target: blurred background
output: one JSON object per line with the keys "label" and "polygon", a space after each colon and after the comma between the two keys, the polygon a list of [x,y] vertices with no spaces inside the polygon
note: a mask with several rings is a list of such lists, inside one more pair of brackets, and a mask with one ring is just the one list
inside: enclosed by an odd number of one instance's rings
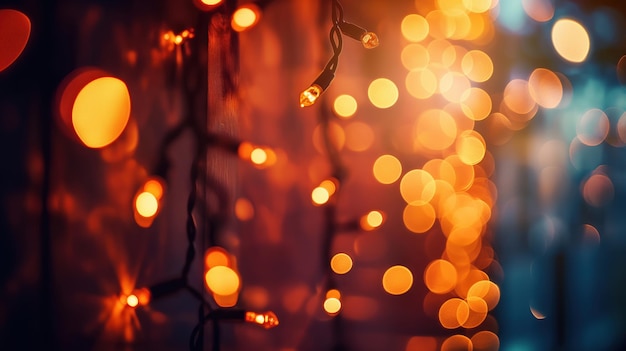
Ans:
{"label": "blurred background", "polygon": [[[187,350],[200,310],[274,311],[280,322],[274,329],[223,320],[207,323],[198,349],[306,351],[311,350],[512,350],[618,350],[626,348],[626,149],[626,40],[624,36],[626,7],[618,0],[395,0],[289,1],[198,1],[6,0],[0,4],[0,324],[0,349],[97,350]],[[299,97],[335,57],[335,78],[311,106],[301,107]],[[331,31],[334,21],[358,24],[355,37]],[[372,31],[381,43],[372,49],[370,40]]]}

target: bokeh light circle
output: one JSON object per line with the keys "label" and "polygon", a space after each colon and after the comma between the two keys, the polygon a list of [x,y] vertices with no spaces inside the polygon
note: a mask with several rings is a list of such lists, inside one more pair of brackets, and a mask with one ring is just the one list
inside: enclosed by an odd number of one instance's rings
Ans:
{"label": "bokeh light circle", "polygon": [[0,72],[1,72],[8,67],[20,56],[27,44],[30,36],[31,28],[31,23],[28,17],[20,11],[9,9],[0,9]]}
{"label": "bokeh light circle", "polygon": [[368,88],[368,97],[371,103],[376,107],[381,109],[385,109],[390,107],[394,105],[398,100],[399,92],[397,87],[395,83],[389,79],[385,78],[378,78],[371,82]]}
{"label": "bokeh light circle", "polygon": [[566,18],[562,18],[555,22],[551,34],[552,42],[555,49],[562,58],[573,63],[582,63],[587,57],[590,50],[590,40],[588,32],[582,24],[572,19]]}
{"label": "bokeh light circle", "polygon": [[131,102],[126,84],[117,78],[109,77],[102,77],[94,80],[83,87],[76,97],[72,110],[72,124],[77,135],[84,144],[91,148],[101,148],[110,144],[118,138],[126,126],[130,116]]}
{"label": "bokeh light circle", "polygon": [[391,267],[386,270],[383,276],[382,281],[383,287],[386,292],[392,295],[400,295],[405,293],[412,287],[413,281],[413,276],[411,272],[407,267],[401,265],[397,265]]}

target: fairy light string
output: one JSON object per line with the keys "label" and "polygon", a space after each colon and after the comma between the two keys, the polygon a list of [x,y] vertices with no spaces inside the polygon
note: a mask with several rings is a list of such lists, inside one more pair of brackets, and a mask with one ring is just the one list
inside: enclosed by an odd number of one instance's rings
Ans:
{"label": "fairy light string", "polygon": [[[204,325],[210,322],[212,326],[212,350],[219,351],[221,347],[220,332],[220,323],[234,321],[254,323],[267,328],[276,326],[279,320],[272,312],[258,313],[232,308],[213,308],[203,292],[199,291],[189,283],[189,275],[197,255],[196,244],[199,231],[195,216],[198,203],[204,202],[203,231],[202,239],[208,241],[206,246],[213,247],[216,243],[217,236],[224,226],[230,214],[228,189],[208,170],[207,159],[210,149],[217,149],[255,163],[251,155],[256,148],[250,144],[222,134],[210,132],[206,121],[195,117],[196,95],[197,90],[208,91],[208,83],[195,81],[191,84],[183,84],[187,99],[187,112],[180,123],[167,132],[160,147],[160,158],[154,173],[165,180],[170,166],[168,151],[175,140],[179,139],[189,130],[194,145],[189,174],[190,186],[186,204],[185,232],[188,245],[180,277],[161,282],[139,292],[135,298],[128,300],[128,304],[141,305],[153,299],[184,290],[201,303],[198,310],[198,322],[190,334],[189,347],[191,351],[202,350],[204,343]],[[330,133],[330,108],[326,105],[319,117],[325,151],[331,166],[331,181],[336,188],[324,205],[323,266],[326,290],[336,289],[336,284],[330,265],[333,241],[339,231],[363,229],[357,220],[341,224],[337,220],[337,203],[347,172]],[[331,17],[332,25],[329,31],[329,39],[332,51],[332,55],[321,73],[309,88],[302,93],[300,101],[302,107],[312,105],[328,87],[335,76],[343,46],[343,35],[359,40],[367,49],[378,45],[378,36],[356,25],[344,21],[343,7],[338,0],[331,0]],[[203,37],[203,33],[196,34],[193,28],[187,31],[194,34],[186,36],[179,41],[172,41],[176,45],[186,45],[186,53],[180,60],[183,76],[189,79],[192,74],[198,74],[186,61],[200,61],[197,47],[190,50],[188,46],[193,38],[197,42],[203,39],[212,44],[217,38]],[[236,89],[233,73],[237,64],[226,59],[225,52],[219,54],[223,98],[227,100]],[[341,317],[335,314],[333,330],[334,350],[345,350],[341,336]],[[202,16],[201,28],[210,28],[206,16]],[[213,23],[225,22],[220,13]],[[215,201],[209,201],[209,193]],[[213,99],[209,98],[209,106]]]}
{"label": "fairy light string", "polygon": [[[230,199],[227,187],[213,175],[207,164],[209,149],[235,156],[245,161],[251,161],[247,153],[258,149],[254,145],[223,134],[209,131],[208,120],[202,116],[212,116],[207,110],[210,104],[215,102],[210,99],[205,111],[197,108],[199,100],[198,92],[208,92],[208,80],[197,79],[197,75],[208,77],[206,69],[199,71],[194,62],[202,62],[199,51],[207,48],[201,45],[205,40],[209,44],[210,38],[205,35],[209,30],[196,34],[192,28],[184,32],[195,34],[177,37],[171,42],[178,47],[185,45],[185,54],[179,56],[177,48],[177,69],[185,81],[180,87],[184,90],[186,98],[186,110],[181,121],[166,133],[159,148],[159,158],[153,173],[165,182],[171,163],[168,153],[176,140],[190,135],[193,151],[189,174],[190,185],[186,203],[185,235],[187,242],[187,246],[180,276],[160,282],[145,288],[136,289],[123,300],[128,306],[133,307],[149,304],[151,300],[163,297],[184,290],[200,303],[198,310],[198,321],[191,334],[189,344],[190,350],[202,350],[204,345],[204,327],[207,322],[212,323],[212,351],[219,351],[221,347],[220,322],[247,322],[267,328],[278,325],[278,319],[273,312],[258,313],[234,308],[214,308],[212,302],[205,298],[206,293],[199,290],[191,284],[189,278],[197,255],[196,246],[200,230],[195,217],[199,209],[198,205],[203,204],[201,247],[215,247],[218,236],[230,217]],[[219,58],[224,65],[220,67],[220,79],[225,99],[237,89],[234,77],[237,68],[229,58],[227,52],[221,52]],[[206,15],[199,15],[198,28],[209,28],[209,19],[212,27],[219,22],[225,22],[229,8],[225,6],[219,12]],[[225,26],[216,35],[225,36],[224,40],[231,41],[232,37],[223,33]],[[196,44],[192,49],[188,47],[194,40]],[[216,45],[227,45],[221,40]],[[172,37],[172,33],[168,32],[164,36]],[[150,227],[150,221],[145,227]]]}
{"label": "fairy light string", "polygon": [[329,37],[332,50],[332,55],[324,69],[311,85],[300,94],[300,107],[312,106],[320,96],[327,89],[334,78],[338,65],[343,46],[343,34],[362,43],[365,48],[370,49],[379,46],[379,40],[376,34],[352,23],[344,21],[344,10],[339,0],[331,0],[331,17],[332,25],[329,32]]}

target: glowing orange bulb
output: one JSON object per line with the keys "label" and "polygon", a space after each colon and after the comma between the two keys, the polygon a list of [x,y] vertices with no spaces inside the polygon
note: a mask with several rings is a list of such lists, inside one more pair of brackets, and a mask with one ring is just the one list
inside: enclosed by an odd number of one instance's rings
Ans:
{"label": "glowing orange bulb", "polygon": [[130,307],[134,308],[138,306],[144,306],[149,304],[151,299],[151,291],[147,288],[139,288],[141,289],[136,289],[130,294],[125,298],[125,303]]}
{"label": "glowing orange bulb", "polygon": [[268,312],[260,313],[250,312],[246,312],[245,319],[246,322],[253,323],[263,327],[267,329],[275,327],[279,325],[279,321],[275,313],[271,311],[266,311]]}
{"label": "glowing orange bulb", "polygon": [[239,276],[232,268],[224,266],[215,266],[208,270],[205,276],[205,281],[209,290],[217,295],[228,296],[237,293],[240,287],[241,283]]}
{"label": "glowing orange bulb", "polygon": [[341,309],[341,302],[338,298],[332,297],[326,299],[323,306],[325,311],[329,314],[334,315],[332,314],[337,314]]}
{"label": "glowing orange bulb", "polygon": [[259,7],[252,3],[249,3],[239,8],[233,13],[231,22],[231,26],[236,32],[241,32],[250,28],[258,23],[261,13]]}
{"label": "glowing orange bulb", "polygon": [[327,189],[320,187],[316,187],[312,192],[311,196],[313,203],[317,205],[321,205],[327,203],[330,197],[330,195]]}
{"label": "glowing orange bulb", "polygon": [[255,164],[260,165],[264,164],[268,159],[268,155],[267,154],[263,149],[259,148],[254,148],[256,149],[253,149],[250,155],[250,157],[251,161]]}
{"label": "glowing orange bulb", "polygon": [[134,308],[135,307],[139,304],[139,300],[137,296],[133,294],[130,294],[126,299],[126,301],[127,305]]}
{"label": "glowing orange bulb", "polygon": [[223,1],[221,0],[201,0],[202,3],[210,6],[219,4]]}
{"label": "glowing orange bulb", "polygon": [[143,217],[149,218],[153,216],[157,213],[158,209],[158,201],[156,197],[152,193],[146,192],[141,192],[137,197],[135,203],[136,208],[138,213]]}
{"label": "glowing orange bulb", "polygon": [[323,90],[320,86],[314,84],[301,93],[300,98],[300,105],[301,107],[310,106],[314,104],[318,97],[322,94]]}
{"label": "glowing orange bulb", "polygon": [[366,32],[366,33],[362,35],[361,40],[362,43],[365,48],[369,49],[376,48],[379,44],[379,39],[377,35],[373,32]]}
{"label": "glowing orange bulb", "polygon": [[363,230],[373,230],[379,227],[383,224],[385,218],[382,212],[378,211],[371,211],[366,215],[362,216],[360,221],[360,225]]}

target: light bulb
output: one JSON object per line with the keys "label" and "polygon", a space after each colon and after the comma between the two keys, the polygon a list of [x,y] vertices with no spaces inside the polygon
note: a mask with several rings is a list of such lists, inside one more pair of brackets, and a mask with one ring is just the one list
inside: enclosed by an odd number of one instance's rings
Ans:
{"label": "light bulb", "polygon": [[322,93],[323,92],[322,88],[317,85],[314,84],[301,93],[300,98],[300,105],[301,107],[310,106],[314,104],[317,99]]}
{"label": "light bulb", "polygon": [[277,159],[276,153],[270,148],[266,147],[259,147],[252,144],[244,141],[239,144],[237,151],[238,155],[242,160],[249,161],[253,164],[258,168],[265,168],[273,165],[276,163]]}
{"label": "light bulb", "polygon": [[377,47],[379,45],[379,41],[378,37],[374,32],[370,32],[363,28],[352,23],[346,22],[342,22],[339,26],[343,34],[361,42],[365,48],[370,49]]}
{"label": "light bulb", "polygon": [[373,32],[367,32],[361,36],[361,41],[364,47],[368,49],[372,49],[378,46],[379,44],[379,40],[377,35]]}
{"label": "light bulb", "polygon": [[368,231],[374,230],[379,227],[384,223],[385,219],[385,214],[380,211],[370,211],[369,213],[361,217],[360,222],[361,229]]}
{"label": "light bulb", "polygon": [[134,197],[133,206],[135,220],[138,225],[145,228],[150,227],[152,223],[160,211],[161,205],[161,200],[164,194],[165,188],[165,182],[159,177],[151,177],[141,186]]}
{"label": "light bulb", "polygon": [[151,291],[147,288],[139,288],[141,289],[136,289],[124,299],[124,302],[130,307],[134,308],[138,306],[144,306],[149,304],[151,299]]}
{"label": "light bulb", "polygon": [[279,321],[275,313],[271,311],[268,311],[263,313],[259,313],[248,311],[245,316],[245,321],[247,322],[256,324],[265,328],[265,329],[269,329],[275,327],[279,325]]}
{"label": "light bulb", "polygon": [[300,107],[312,106],[322,93],[327,89],[334,77],[334,72],[327,68],[325,69],[309,87],[300,94]]}

